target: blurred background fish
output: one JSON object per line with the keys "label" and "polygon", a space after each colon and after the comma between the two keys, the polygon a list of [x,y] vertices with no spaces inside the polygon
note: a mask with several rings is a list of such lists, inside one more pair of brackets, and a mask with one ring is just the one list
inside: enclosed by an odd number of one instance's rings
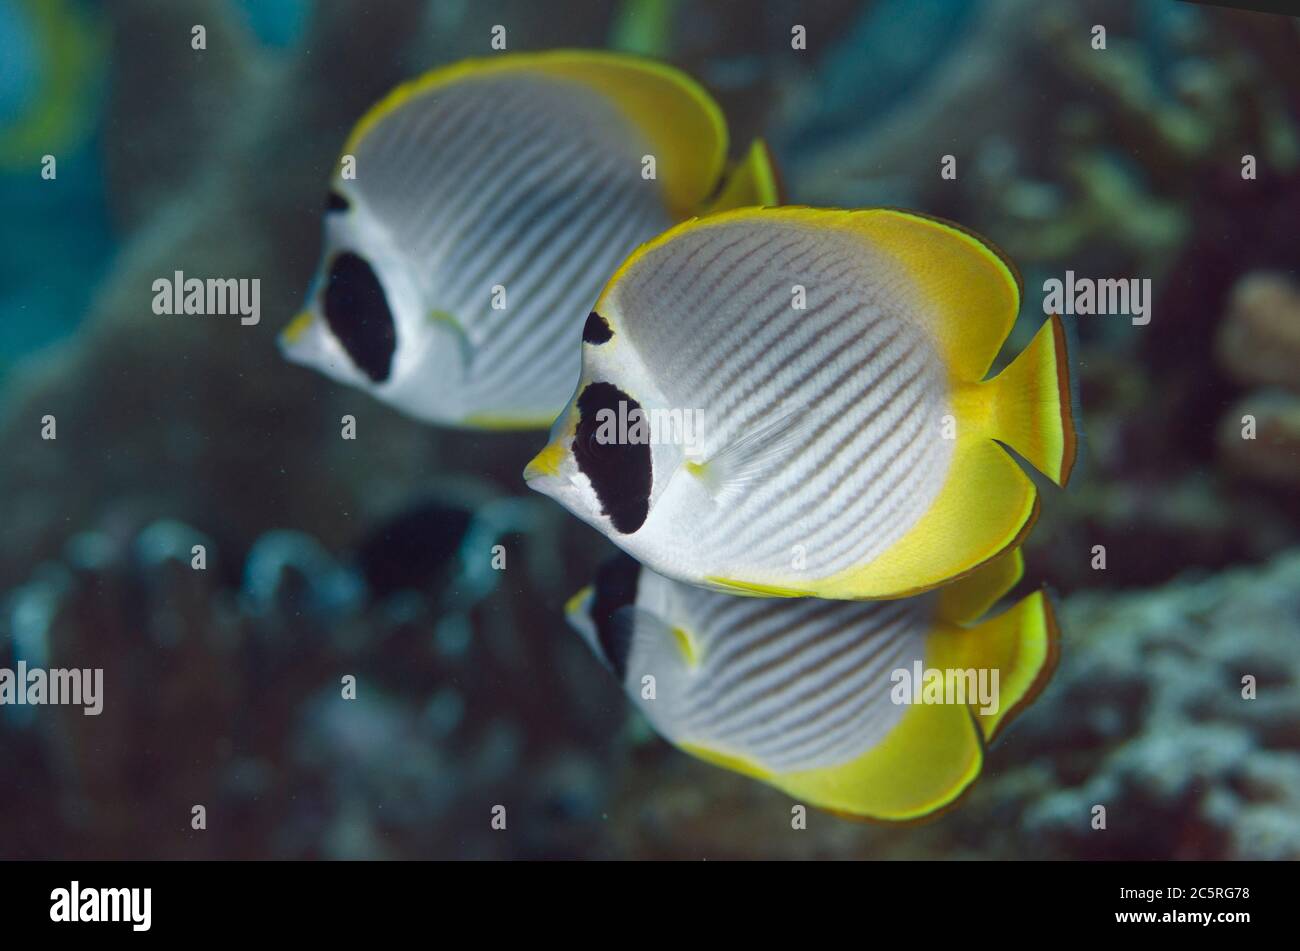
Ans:
{"label": "blurred background fish", "polygon": [[1024,562],[1014,549],[942,591],[893,601],[867,602],[743,598],[664,579],[624,555],[602,566],[594,585],[580,591],[567,605],[569,620],[654,727],[677,746],[709,762],[770,783],[798,802],[853,816],[894,821],[920,818],[952,804],[979,775],[986,744],[1046,683],[1056,662],[1058,636],[1050,604],[1042,593],[1031,594],[1000,616],[975,624],[1020,579]]}
{"label": "blurred background fish", "polygon": [[399,86],[361,119],[345,145],[326,203],[324,256],[305,310],[280,336],[285,356],[366,390],[421,420],[473,428],[522,429],[547,427],[571,392],[578,373],[578,330],[603,282],[626,253],[680,219],[698,213],[776,201],[775,178],[762,142],[722,181],[728,147],[727,125],[711,97],[685,74],[648,60],[599,52],[561,51],[466,61]]}
{"label": "blurred background fish", "polygon": [[[0,201],[14,212],[0,220],[0,243],[7,251],[0,260],[0,300],[10,318],[0,323],[0,377],[15,357],[72,332],[89,302],[95,281],[106,271],[113,249],[101,163],[95,151],[103,101],[107,34],[97,9],[75,0],[0,0]],[[58,175],[57,185],[37,192],[25,186],[32,169]],[[56,160],[51,168],[44,157]]]}
{"label": "blurred background fish", "polygon": [[11,170],[36,164],[43,155],[65,153],[80,146],[93,130],[97,101],[94,83],[103,66],[104,38],[98,19],[74,0],[7,0],[0,4],[0,57],[5,66],[0,73],[0,168]]}

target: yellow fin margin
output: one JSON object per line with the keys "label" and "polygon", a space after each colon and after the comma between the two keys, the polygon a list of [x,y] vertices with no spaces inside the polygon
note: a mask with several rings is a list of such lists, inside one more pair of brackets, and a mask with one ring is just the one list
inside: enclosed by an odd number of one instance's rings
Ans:
{"label": "yellow fin margin", "polygon": [[959,433],[946,481],[932,505],[902,538],[869,564],[848,569],[815,585],[817,597],[848,599],[896,598],[918,594],[967,575],[1022,542],[1038,515],[1037,489],[1004,448],[958,421]]}
{"label": "yellow fin margin", "polygon": [[887,255],[916,286],[919,299],[926,304],[927,328],[940,350],[955,382],[973,384],[984,378],[1010,332],[1020,307],[1020,278],[1008,259],[986,240],[948,221],[889,208],[852,210],[783,206],[772,208],[738,208],[683,222],[643,245],[626,260],[608,282],[597,306],[598,310],[626,272],[643,256],[687,231],[745,220],[781,220],[855,235],[867,243],[872,252]]}
{"label": "yellow fin margin", "polygon": [[772,206],[781,204],[781,188],[774,160],[765,142],[761,139],[756,139],[744,157],[727,172],[721,191],[708,205],[702,214],[709,215],[732,209],[753,206]]}
{"label": "yellow fin margin", "polygon": [[512,415],[501,415],[486,413],[469,415],[462,420],[460,425],[466,428],[500,432],[548,429],[554,421],[552,416]]}
{"label": "yellow fin margin", "polygon": [[967,624],[979,619],[1016,585],[1024,575],[1024,559],[1020,548],[1015,548],[992,559],[971,573],[940,590],[937,617],[954,624]]}
{"label": "yellow fin margin", "polygon": [[967,705],[919,704],[908,707],[901,720],[879,745],[847,764],[772,777],[766,780],[798,800],[845,815],[888,821],[909,821],[923,818],[956,802],[979,775],[983,764],[982,734],[972,721],[972,715]]}
{"label": "yellow fin margin", "polygon": [[868,240],[875,250],[883,251],[899,265],[916,286],[930,318],[928,327],[946,360],[955,381],[976,382],[985,376],[1011,331],[1020,308],[1021,280],[1009,258],[988,240],[950,221],[913,212],[894,209],[871,209],[851,214],[847,227]]}
{"label": "yellow fin margin", "polygon": [[978,388],[990,392],[990,435],[1005,442],[1059,486],[1068,482],[1076,455],[1077,439],[1072,411],[1065,332],[1059,316],[1053,314],[1039,330],[1029,345],[1000,374]]}
{"label": "yellow fin margin", "polygon": [[[850,818],[902,823],[927,818],[954,805],[969,789],[982,771],[985,747],[1042,690],[1054,669],[1059,653],[1059,633],[1047,594],[1040,591],[1028,596],[1002,614],[970,629],[939,620],[927,643],[924,667],[943,669],[987,668],[999,670],[999,709],[987,715],[979,713],[978,704],[921,704],[909,706],[900,721],[879,744],[847,764],[781,775],[744,756],[691,743],[680,743],[681,749],[704,760],[766,782],[802,802]],[[995,573],[1007,578],[1007,566],[1015,567],[1016,559],[1008,556]]]}
{"label": "yellow fin margin", "polygon": [[656,158],[656,178],[662,183],[670,208],[678,218],[695,213],[714,190],[722,172],[728,145],[727,127],[719,105],[697,82],[673,67],[631,55],[603,51],[557,50],[538,53],[508,53],[463,61],[431,71],[398,86],[365,113],[350,134],[342,152],[354,153],[362,140],[383,118],[417,97],[464,80],[513,72],[538,72],[584,84],[607,96],[648,138]]}
{"label": "yellow fin margin", "polygon": [[1055,669],[1059,656],[1060,633],[1048,594],[1040,590],[1026,597],[1004,612],[972,628],[964,629],[942,624],[935,637],[952,656],[951,666],[966,668],[999,669],[999,705],[997,710],[986,714],[971,710],[985,738],[990,741],[1041,692]]}
{"label": "yellow fin margin", "polygon": [[925,818],[954,804],[978,777],[983,765],[982,735],[966,705],[921,705],[910,706],[894,729],[878,745],[849,763],[783,775],[770,772],[761,764],[746,757],[692,743],[679,743],[682,750],[707,762],[765,782],[802,803],[849,818],[903,823]]}
{"label": "yellow fin margin", "polygon": [[784,598],[798,598],[814,596],[808,589],[800,589],[712,576],[704,577],[704,583],[726,590],[730,594],[745,597]]}
{"label": "yellow fin margin", "polygon": [[594,585],[587,585],[580,589],[565,602],[564,611],[566,617],[572,617],[583,613],[588,601],[594,597]]}

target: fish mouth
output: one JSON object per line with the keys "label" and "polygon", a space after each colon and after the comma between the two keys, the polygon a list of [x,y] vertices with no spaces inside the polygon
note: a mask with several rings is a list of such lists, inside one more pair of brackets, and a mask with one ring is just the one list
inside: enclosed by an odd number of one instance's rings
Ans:
{"label": "fish mouth", "polygon": [[296,315],[293,319],[281,332],[278,338],[281,348],[287,350],[300,341],[305,333],[312,326],[316,316],[309,310],[304,310]]}
{"label": "fish mouth", "polygon": [[561,441],[555,441],[550,443],[527,464],[523,473],[524,480],[532,488],[538,488],[545,483],[552,483],[560,477],[559,467],[565,452],[565,447]]}

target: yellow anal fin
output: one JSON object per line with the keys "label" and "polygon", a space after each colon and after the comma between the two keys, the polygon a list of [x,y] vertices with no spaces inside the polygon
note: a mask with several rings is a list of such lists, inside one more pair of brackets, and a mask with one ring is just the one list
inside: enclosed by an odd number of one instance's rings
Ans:
{"label": "yellow anal fin", "polygon": [[720,192],[706,207],[703,213],[707,215],[741,207],[779,205],[782,200],[780,183],[774,160],[765,142],[761,139],[755,139],[743,159],[730,168],[724,177]]}
{"label": "yellow anal fin", "polygon": [[[979,776],[983,765],[986,735],[991,737],[999,724],[994,720],[985,723],[966,699],[943,697],[937,702],[910,702],[893,728],[874,746],[845,763],[784,774],[775,773],[756,759],[701,743],[679,742],[681,749],[706,761],[768,783],[802,803],[847,817],[890,822],[920,821],[954,805]],[[1021,705],[1030,694],[1024,689],[1025,678],[1033,669],[1043,669],[1034,659],[1032,635],[1022,637],[1023,650],[1017,655],[1010,645],[1016,635],[1030,635],[1034,595],[986,625],[968,631],[940,620],[926,642],[924,669],[961,669],[979,664],[999,667],[1000,696]]]}
{"label": "yellow anal fin", "polygon": [[968,707],[960,704],[918,704],[908,707],[901,720],[881,742],[867,752],[845,764],[772,777],[766,780],[800,801],[848,816],[888,821],[918,820],[953,804],[978,776],[983,764],[983,744]]}
{"label": "yellow anal fin", "polygon": [[968,574],[1009,549],[1020,544],[1037,516],[1037,489],[1011,456],[999,445],[959,420],[959,431],[968,430],[957,439],[947,478],[932,506],[900,540],[867,565],[850,568],[814,586],[813,597],[855,599],[897,598],[920,593]]}
{"label": "yellow anal fin", "polygon": [[[927,642],[926,669],[998,672],[997,706],[985,713],[979,703],[923,703],[909,707],[897,726],[876,746],[848,764],[766,779],[794,797],[821,808],[857,817],[894,821],[918,820],[953,805],[980,775],[985,745],[1039,694],[1054,671],[1059,653],[1059,633],[1048,596],[1040,591],[1028,596],[1003,613],[969,630],[940,620]],[[1019,572],[1017,552],[988,567],[989,577],[1009,578],[1008,566]]]}
{"label": "yellow anal fin", "polygon": [[997,670],[999,674],[997,709],[985,712],[973,703],[972,712],[986,740],[990,740],[1040,693],[1055,669],[1059,653],[1059,631],[1049,598],[1043,590],[1028,596],[1003,613],[969,630],[942,624],[932,640],[951,659],[947,663],[959,668]]}
{"label": "yellow anal fin", "polygon": [[1059,316],[1053,314],[1038,331],[1029,346],[996,377],[980,386],[979,390],[987,392],[991,403],[989,417],[990,435],[1008,444],[1057,485],[1065,485],[1068,481],[1076,454],[1077,440],[1072,411],[1065,332]]}

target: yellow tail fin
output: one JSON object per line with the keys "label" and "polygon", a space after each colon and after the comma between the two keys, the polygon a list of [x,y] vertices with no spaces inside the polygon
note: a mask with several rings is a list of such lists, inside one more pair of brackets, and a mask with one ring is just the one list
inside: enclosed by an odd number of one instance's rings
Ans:
{"label": "yellow tail fin", "polygon": [[781,203],[781,191],[778,174],[770,152],[763,139],[756,139],[751,145],[745,157],[728,170],[719,193],[706,206],[702,213],[706,215],[731,209],[753,206],[773,206]]}
{"label": "yellow tail fin", "polygon": [[972,713],[986,741],[991,741],[1005,725],[1038,695],[1054,671],[1059,653],[1059,632],[1050,601],[1045,591],[1040,590],[1026,597],[1004,612],[970,629],[943,628],[935,635],[952,645],[951,665],[968,668],[997,670],[999,675],[997,708],[987,712],[972,706]]}
{"label": "yellow tail fin", "polygon": [[1037,333],[1028,347],[998,376],[983,385],[991,388],[992,406],[990,435],[1007,444],[1058,485],[1065,486],[1074,462],[1077,440],[1071,405],[1068,363],[1064,329],[1059,316],[1053,314]]}

